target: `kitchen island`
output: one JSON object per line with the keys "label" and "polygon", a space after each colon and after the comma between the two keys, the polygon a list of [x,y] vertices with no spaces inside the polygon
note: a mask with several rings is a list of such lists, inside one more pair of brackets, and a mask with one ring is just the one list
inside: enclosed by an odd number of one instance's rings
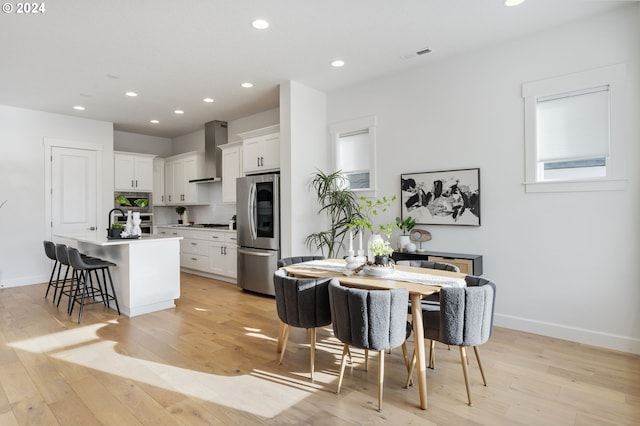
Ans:
{"label": "kitchen island", "polygon": [[60,242],[77,247],[80,252],[107,260],[117,264],[111,271],[121,313],[130,317],[175,307],[174,299],[180,298],[180,236],[169,236],[145,235],[139,239],[108,239],[104,233],[96,231],[84,234],[62,235],[55,235]]}

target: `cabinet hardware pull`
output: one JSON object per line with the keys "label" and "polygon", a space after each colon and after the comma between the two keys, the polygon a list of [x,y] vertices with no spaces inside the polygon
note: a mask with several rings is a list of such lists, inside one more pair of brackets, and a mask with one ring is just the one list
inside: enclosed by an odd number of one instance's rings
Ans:
{"label": "cabinet hardware pull", "polygon": [[131,186],[134,187],[135,187],[134,184],[134,180],[132,180]]}

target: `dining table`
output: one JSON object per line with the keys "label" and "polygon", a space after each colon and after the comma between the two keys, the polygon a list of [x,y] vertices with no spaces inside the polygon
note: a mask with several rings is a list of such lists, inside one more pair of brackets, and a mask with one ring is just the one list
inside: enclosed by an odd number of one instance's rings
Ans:
{"label": "dining table", "polygon": [[[379,290],[385,290],[399,288],[405,288],[409,290],[414,337],[420,408],[427,409],[427,397],[426,360],[421,300],[422,298],[439,292],[443,286],[466,286],[464,278],[467,274],[433,269],[398,265],[394,265],[388,275],[383,275],[371,267],[358,272],[348,269],[345,260],[339,259],[326,259],[303,262],[282,267],[289,275],[302,278],[323,278],[328,277],[337,278],[342,286]],[[281,323],[278,337],[277,350],[281,351],[284,326]]]}

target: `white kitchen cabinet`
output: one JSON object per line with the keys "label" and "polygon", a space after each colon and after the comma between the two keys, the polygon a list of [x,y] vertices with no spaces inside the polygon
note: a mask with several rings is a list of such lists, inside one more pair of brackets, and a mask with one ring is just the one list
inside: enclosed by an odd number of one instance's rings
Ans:
{"label": "white kitchen cabinet", "polygon": [[191,238],[184,238],[181,242],[181,258],[180,263],[182,267],[208,272],[209,268],[209,263],[208,243],[206,240]]}
{"label": "white kitchen cabinet", "polygon": [[276,171],[280,169],[280,140],[279,125],[264,128],[238,134],[243,140],[243,170],[245,174],[252,174],[272,171]]}
{"label": "white kitchen cabinet", "polygon": [[222,150],[222,169],[221,173],[222,183],[222,202],[228,204],[236,204],[236,178],[243,176],[242,159],[242,142],[235,142],[222,145],[217,147]]}
{"label": "white kitchen cabinet", "polygon": [[152,201],[154,206],[162,206],[166,205],[165,194],[165,160],[162,158],[153,158],[153,194]]}
{"label": "white kitchen cabinet", "polygon": [[180,243],[180,266],[187,269],[191,272],[207,277],[220,279],[235,283],[237,278],[237,233],[230,231],[211,231],[204,228],[178,227],[157,227],[157,233],[161,235],[178,236],[184,237]]}
{"label": "white kitchen cabinet", "polygon": [[237,255],[236,234],[221,232],[210,232],[209,255],[209,271],[213,273],[237,278]]}
{"label": "white kitchen cabinet", "polygon": [[183,205],[208,204],[207,191],[200,189],[199,185],[189,182],[189,180],[196,179],[203,177],[204,169],[204,152],[192,152],[169,157],[165,159],[165,199],[167,205]]}
{"label": "white kitchen cabinet", "polygon": [[114,152],[114,188],[118,191],[130,191],[153,192],[153,163],[154,155],[139,154],[120,152]]}

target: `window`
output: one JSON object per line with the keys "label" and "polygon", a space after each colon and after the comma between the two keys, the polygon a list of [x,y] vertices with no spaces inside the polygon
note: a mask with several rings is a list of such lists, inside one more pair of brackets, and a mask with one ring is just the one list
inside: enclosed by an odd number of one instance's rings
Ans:
{"label": "window", "polygon": [[330,125],[333,146],[334,166],[336,170],[341,170],[350,189],[364,196],[374,196],[376,180],[375,169],[375,133],[376,117],[366,117]]}
{"label": "window", "polygon": [[612,126],[621,115],[619,87],[624,71],[623,64],[565,76],[523,84],[523,96],[525,101],[526,192],[547,192],[622,189],[622,165],[624,158],[620,153],[622,149],[622,137],[615,138]]}

